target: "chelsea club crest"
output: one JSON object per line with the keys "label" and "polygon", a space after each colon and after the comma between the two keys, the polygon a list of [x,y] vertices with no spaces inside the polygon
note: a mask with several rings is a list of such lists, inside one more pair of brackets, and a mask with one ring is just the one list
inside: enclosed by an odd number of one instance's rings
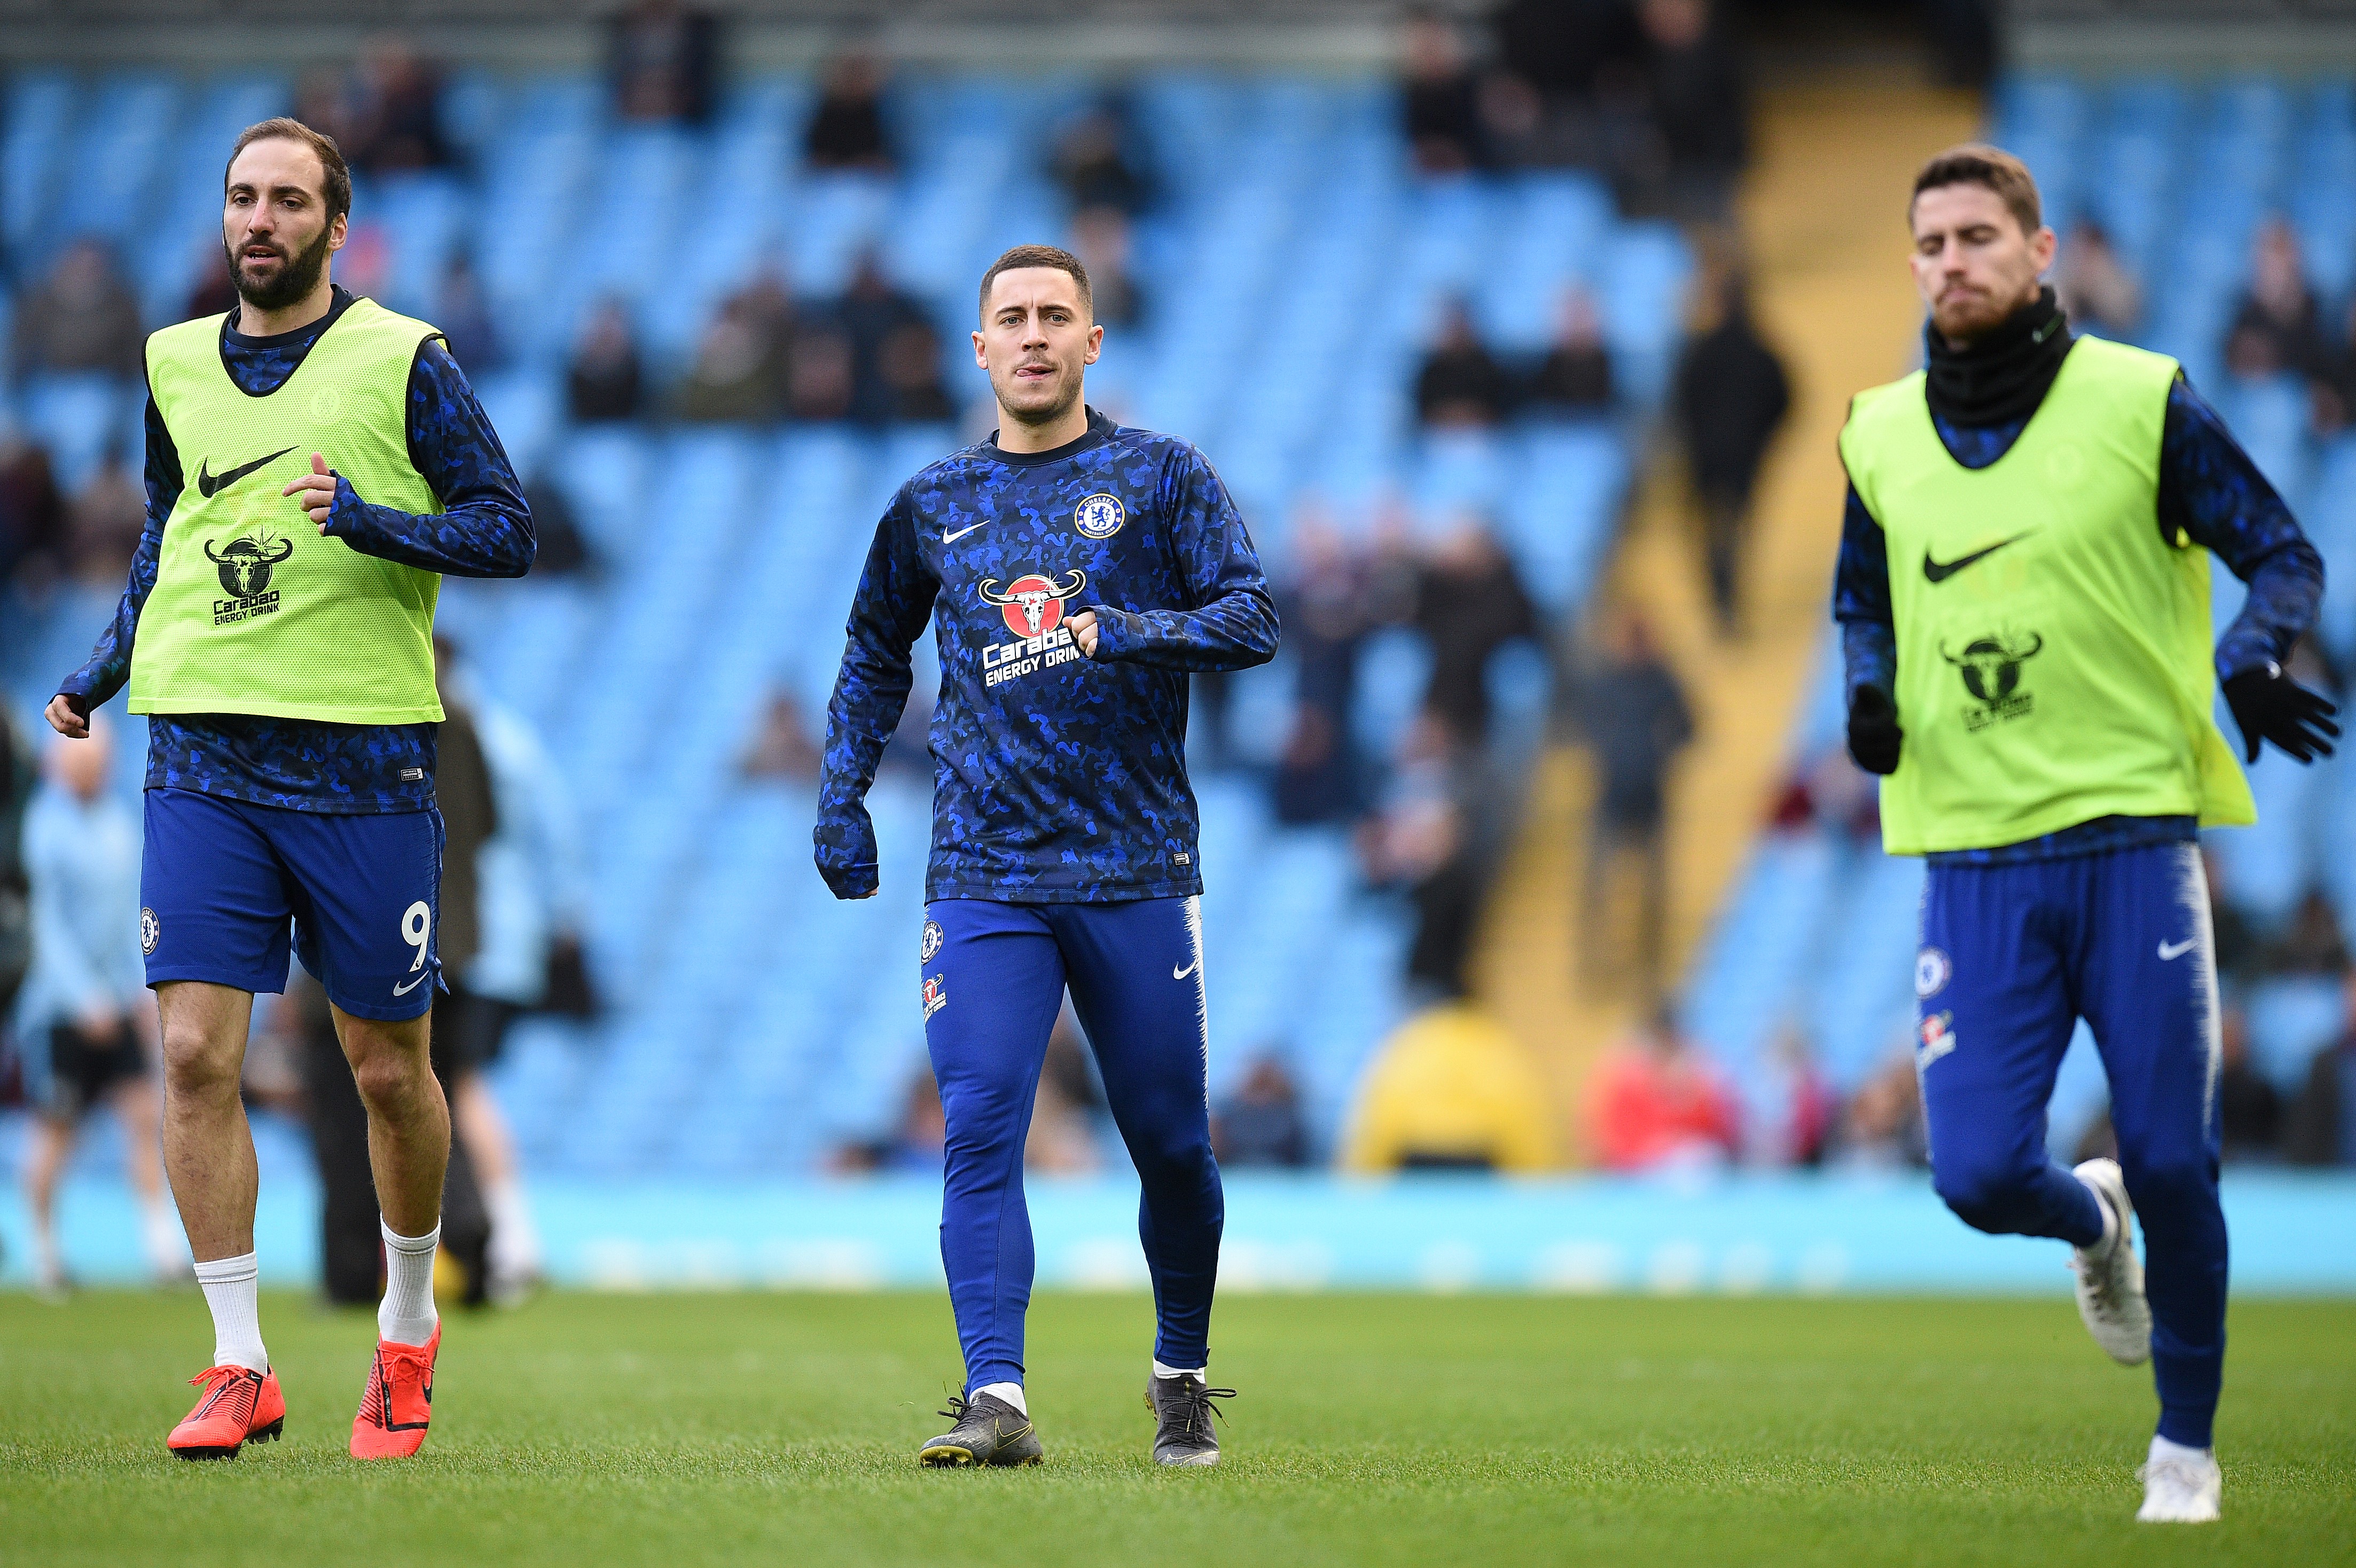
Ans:
{"label": "chelsea club crest", "polygon": [[1119,499],[1111,494],[1099,492],[1089,496],[1077,504],[1075,513],[1075,526],[1084,536],[1098,539],[1108,539],[1119,530],[1125,521],[1125,511]]}

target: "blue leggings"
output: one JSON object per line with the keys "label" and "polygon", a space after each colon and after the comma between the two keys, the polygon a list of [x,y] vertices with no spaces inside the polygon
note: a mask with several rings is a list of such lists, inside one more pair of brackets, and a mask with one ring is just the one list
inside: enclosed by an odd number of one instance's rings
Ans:
{"label": "blue leggings", "polygon": [[1157,1304],[1156,1360],[1177,1368],[1204,1367],[1225,1204],[1208,1133],[1205,1008],[1197,900],[1189,897],[1088,905],[947,900],[928,903],[921,964],[927,1041],[946,1117],[946,1156],[941,1249],[967,1369],[967,1390],[1023,1381],[1024,1320],[1035,1267],[1023,1183],[1023,1153],[1046,1047],[1066,986],[1096,1056],[1112,1114],[1142,1181],[1139,1229]]}
{"label": "blue leggings", "polygon": [[2144,1234],[2160,1435],[2192,1447],[2209,1446],[2224,1353],[2228,1242],[2219,1197],[2216,1093],[2222,1055],[2213,948],[2206,885],[2197,845],[2185,842],[2012,865],[1931,867],[1924,890],[1917,1052],[1936,1190],[1954,1213],[1978,1230],[2092,1243],[2102,1235],[2101,1210],[2090,1191],[2046,1152],[2046,1107],[2078,1017],[2087,1019],[2104,1063],[2121,1163]]}

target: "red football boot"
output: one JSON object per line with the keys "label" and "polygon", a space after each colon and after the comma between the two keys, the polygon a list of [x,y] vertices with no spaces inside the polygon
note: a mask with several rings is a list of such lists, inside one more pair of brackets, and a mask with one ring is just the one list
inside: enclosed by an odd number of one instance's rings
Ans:
{"label": "red football boot", "polygon": [[414,1455],[424,1442],[430,1419],[434,1364],[441,1337],[439,1323],[424,1346],[414,1346],[380,1339],[364,1399],[353,1424],[349,1453],[356,1458],[403,1457]]}
{"label": "red football boot", "polygon": [[282,1437],[286,1407],[273,1370],[257,1373],[239,1364],[216,1365],[189,1381],[204,1391],[194,1408],[171,1432],[166,1442],[173,1455],[191,1460],[234,1458],[247,1441],[266,1442]]}

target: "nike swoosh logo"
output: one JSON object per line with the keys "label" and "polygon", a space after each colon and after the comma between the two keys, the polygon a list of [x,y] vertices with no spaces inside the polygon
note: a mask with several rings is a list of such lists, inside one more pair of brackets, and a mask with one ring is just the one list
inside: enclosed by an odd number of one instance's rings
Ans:
{"label": "nike swoosh logo", "polygon": [[1198,959],[1183,968],[1173,967],[1173,976],[1174,980],[1183,980],[1194,973],[1199,967],[1200,960]]}
{"label": "nike swoosh logo", "polygon": [[942,541],[945,545],[952,543],[980,528],[988,525],[986,520],[952,533],[945,530],[942,535]]}
{"label": "nike swoosh logo", "polygon": [[404,986],[397,985],[393,989],[393,996],[402,997],[430,977],[424,975],[421,975]]}
{"label": "nike swoosh logo", "polygon": [[1923,560],[1922,572],[1929,582],[1937,584],[2000,549],[2029,535],[2023,533],[1958,558],[1948,563],[1938,563],[1926,550]]}
{"label": "nike swoosh logo", "polygon": [[209,498],[269,464],[294,450],[290,446],[218,475],[208,473],[209,459],[201,460],[197,482],[200,496]]}
{"label": "nike swoosh logo", "polygon": [[2158,945],[2158,955],[2162,962],[2171,961],[2188,952],[2196,944],[2195,940],[2189,939],[2181,943],[2172,944],[2163,940]]}

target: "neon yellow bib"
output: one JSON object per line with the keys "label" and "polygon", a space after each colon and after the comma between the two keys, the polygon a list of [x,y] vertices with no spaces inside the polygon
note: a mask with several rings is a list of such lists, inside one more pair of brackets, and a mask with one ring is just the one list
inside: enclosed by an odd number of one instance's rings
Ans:
{"label": "neon yellow bib", "polygon": [[184,323],[153,334],[145,349],[149,387],[181,460],[185,485],[164,529],[156,583],[141,612],[134,649],[129,710],[143,713],[221,712],[363,724],[440,721],[444,716],[435,689],[432,632],[439,575],[358,553],[341,540],[323,538],[284,485],[308,471],[317,451],[365,501],[421,514],[443,509],[408,457],[404,405],[414,353],[435,329],[359,299],[342,313],[277,391],[251,397],[232,383],[220,358],[222,315]]}
{"label": "neon yellow bib", "polygon": [[2173,359],[2098,339],[2080,338],[2019,439],[1994,465],[1969,471],[1946,452],[1931,421],[1922,372],[1858,396],[1839,444],[1852,483],[1885,532],[1898,645],[1897,700],[1905,737],[1899,770],[1881,784],[1881,819],[1889,853],[1921,853],[2013,844],[2108,815],[2196,816],[2204,826],[2254,822],[2255,807],[2233,754],[2214,725],[2209,553],[2179,539],[2172,549],[2159,539],[2156,510],[2159,453]]}

